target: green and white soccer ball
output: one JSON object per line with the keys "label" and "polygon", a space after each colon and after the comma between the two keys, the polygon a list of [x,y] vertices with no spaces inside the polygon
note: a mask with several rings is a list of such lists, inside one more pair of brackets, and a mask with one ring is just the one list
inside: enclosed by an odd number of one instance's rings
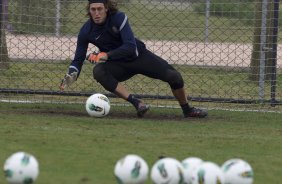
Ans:
{"label": "green and white soccer ball", "polygon": [[105,95],[97,93],[98,94],[94,94],[89,97],[88,98],[86,102],[86,110],[89,115],[95,117],[103,117],[107,115],[110,111],[110,102],[108,98]]}
{"label": "green and white soccer ball", "polygon": [[197,157],[189,157],[185,159],[182,162],[183,168],[184,166],[184,171],[185,183],[190,184],[192,184],[192,179],[193,175],[192,175],[196,170],[203,162],[203,160]]}
{"label": "green and white soccer ball", "polygon": [[148,178],[148,174],[149,170],[148,165],[145,160],[141,157],[137,155],[133,154],[129,154],[124,157],[117,161],[117,162],[114,169],[114,173],[117,180],[118,184],[144,184]]}
{"label": "green and white soccer ball", "polygon": [[184,177],[184,169],[181,163],[177,160],[173,158],[167,158],[169,157],[158,160],[153,166],[151,172],[151,180],[152,180],[154,184],[185,184]]}
{"label": "green and white soccer ball", "polygon": [[13,154],[5,161],[4,166],[4,171],[6,179],[7,180],[9,184],[30,184],[34,182],[37,178],[39,173],[39,166],[38,162],[34,156],[24,152],[18,152]]}
{"label": "green and white soccer ball", "polygon": [[225,178],[225,183],[228,184],[252,184],[253,182],[253,170],[249,163],[248,164],[245,160],[239,159],[230,159],[223,163],[222,167],[221,168],[224,174]]}
{"label": "green and white soccer ball", "polygon": [[205,162],[198,166],[196,170],[192,175],[192,184],[224,184],[224,176],[223,172],[220,167],[216,164],[212,162]]}

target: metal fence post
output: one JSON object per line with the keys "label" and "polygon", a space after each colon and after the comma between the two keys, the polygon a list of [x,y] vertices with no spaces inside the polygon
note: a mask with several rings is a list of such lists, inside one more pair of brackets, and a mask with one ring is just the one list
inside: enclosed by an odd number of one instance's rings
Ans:
{"label": "metal fence post", "polygon": [[205,42],[206,44],[209,40],[209,24],[210,10],[210,1],[212,0],[206,0],[206,10],[205,17],[206,15],[205,20]]}
{"label": "metal fence post", "polygon": [[56,21],[55,31],[55,35],[58,37],[60,34],[60,19],[61,15],[60,14],[61,6],[60,2],[61,4],[60,0],[56,0],[56,18],[55,23]]}
{"label": "metal fence post", "polygon": [[268,10],[267,6],[268,4],[268,0],[263,0],[262,5],[262,17],[261,28],[260,45],[260,60],[259,83],[259,98],[261,102],[263,102],[264,96],[264,91],[265,73],[265,53],[266,37],[266,33],[267,27],[266,29],[267,23],[267,14]]}
{"label": "metal fence post", "polygon": [[276,99],[276,84],[277,66],[277,44],[278,32],[279,14],[279,0],[275,0],[274,3],[274,12],[273,33],[273,37],[272,44],[273,42],[272,55],[272,61],[274,64],[272,68],[271,86],[271,102],[270,100],[271,106],[275,106],[277,102]]}
{"label": "metal fence post", "polygon": [[[1,38],[2,39],[2,32],[3,31],[5,31],[1,29],[3,29],[4,22],[3,15],[3,0],[0,0],[0,40]],[[4,46],[2,44],[2,42],[3,41],[1,40],[0,46],[0,47]]]}

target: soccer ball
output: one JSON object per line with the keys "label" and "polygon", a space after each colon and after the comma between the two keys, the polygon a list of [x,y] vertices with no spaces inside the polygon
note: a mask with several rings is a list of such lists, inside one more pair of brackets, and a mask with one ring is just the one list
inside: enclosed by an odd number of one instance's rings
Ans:
{"label": "soccer ball", "polygon": [[114,169],[114,173],[118,183],[121,184],[144,184],[146,181],[148,177],[148,174],[149,170],[148,165],[144,159],[137,155],[133,154],[129,154],[119,160],[117,162]]}
{"label": "soccer ball", "polygon": [[203,162],[196,170],[192,175],[192,184],[224,184],[224,176],[223,172],[218,165],[212,162]]}
{"label": "soccer ball", "polygon": [[86,109],[87,113],[91,116],[98,117],[103,117],[107,115],[109,113],[110,109],[110,104],[109,100],[105,95],[97,93],[98,94],[94,94],[89,97],[86,102]]}
{"label": "soccer ball", "polygon": [[184,172],[185,180],[187,184],[192,184],[192,173],[196,171],[197,167],[199,167],[199,165],[203,163],[203,160],[197,157],[189,157],[185,159],[182,162],[182,164],[184,168]]}
{"label": "soccer ball", "polygon": [[4,170],[5,176],[9,184],[30,184],[34,182],[37,178],[39,173],[39,166],[38,162],[35,157],[27,153],[23,152],[18,152],[13,154],[5,161],[4,166]]}
{"label": "soccer ball", "polygon": [[184,169],[181,163],[177,160],[176,159],[167,157],[159,160],[153,165],[151,172],[151,178],[154,184],[164,184],[162,183],[169,184],[184,184]]}
{"label": "soccer ball", "polygon": [[253,171],[251,166],[245,161],[241,159],[230,159],[223,163],[222,167],[221,168],[224,173],[226,183],[231,184],[252,184],[253,182]]}

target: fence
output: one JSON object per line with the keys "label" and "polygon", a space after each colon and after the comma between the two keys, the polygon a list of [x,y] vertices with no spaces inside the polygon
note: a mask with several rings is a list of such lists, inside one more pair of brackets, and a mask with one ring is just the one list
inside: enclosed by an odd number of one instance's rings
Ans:
{"label": "fence", "polygon": [[[146,43],[147,48],[165,59],[182,73],[190,100],[197,105],[209,108],[217,108],[221,107],[234,109],[243,108],[249,108],[254,110],[269,109],[281,112],[282,96],[281,78],[282,56],[281,34],[278,30],[279,1],[261,0],[205,0],[193,1],[174,0],[167,1],[155,0],[123,0],[118,2],[119,9],[127,14],[135,35]],[[58,88],[60,81],[66,72],[73,57],[76,46],[76,36],[80,28],[87,19],[86,14],[87,1],[71,0],[1,0],[1,20],[0,100],[5,101],[35,101],[55,103],[79,103],[84,102],[87,96],[93,93],[98,92],[114,97],[102,88],[92,77],[92,65],[85,62],[79,80],[65,92],[60,92]],[[138,75],[123,83],[131,92],[142,98],[147,98],[154,104],[158,106],[175,106],[176,103],[167,84]],[[113,97],[112,102],[119,104],[125,103]],[[95,50],[95,46],[90,46],[89,51]]]}

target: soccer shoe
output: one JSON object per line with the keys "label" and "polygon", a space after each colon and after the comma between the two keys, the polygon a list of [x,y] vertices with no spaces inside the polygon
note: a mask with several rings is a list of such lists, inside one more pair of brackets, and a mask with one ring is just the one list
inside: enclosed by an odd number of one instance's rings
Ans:
{"label": "soccer shoe", "polygon": [[188,113],[184,114],[185,119],[186,118],[190,117],[199,118],[203,118],[207,116],[208,114],[208,112],[204,110],[199,109],[192,107]]}
{"label": "soccer shoe", "polygon": [[146,105],[142,103],[139,103],[137,110],[137,116],[140,118],[142,118],[144,115],[149,109],[149,105]]}

